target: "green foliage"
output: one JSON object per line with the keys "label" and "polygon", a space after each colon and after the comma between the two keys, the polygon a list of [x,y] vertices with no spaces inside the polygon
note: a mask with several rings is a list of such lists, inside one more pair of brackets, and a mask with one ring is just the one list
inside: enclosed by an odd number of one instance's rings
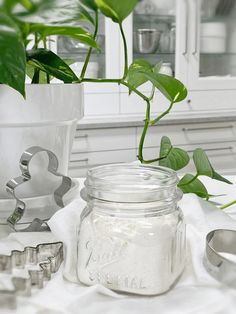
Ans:
{"label": "green foliage", "polygon": [[213,179],[224,182],[229,184],[233,184],[231,182],[217,173],[213,168],[205,152],[200,148],[199,148],[194,151],[193,156],[194,163],[197,171],[198,176],[202,175],[203,176],[207,176]]}
{"label": "green foliage", "polygon": [[40,36],[40,40],[42,40],[49,36],[55,35],[59,35],[68,36],[86,44],[94,48],[98,49],[98,46],[92,35],[80,27],[66,26],[52,26],[40,24],[36,24],[31,26],[31,32],[36,32],[41,35]]}
{"label": "green foliage", "polygon": [[182,149],[173,147],[170,140],[167,136],[163,136],[161,140],[160,153],[159,157],[160,157],[159,165],[162,166],[170,168],[177,171],[183,168],[188,164],[190,159],[187,152]]}
{"label": "green foliage", "polygon": [[208,191],[207,190],[203,183],[196,177],[191,174],[186,174],[179,182],[178,186],[183,192],[184,193],[193,193],[199,196],[199,197],[208,199],[209,197]]}
{"label": "green foliage", "polygon": [[5,14],[0,12],[0,51],[1,55],[0,66],[0,83],[8,85],[13,88],[20,92],[25,97],[25,71],[26,63],[25,50],[21,33],[19,29],[15,23]]}
{"label": "green foliage", "polygon": [[128,73],[127,79],[129,84],[136,88],[148,81],[150,81],[153,85],[156,88],[169,100],[173,103],[179,102],[185,99],[187,95],[187,90],[185,86],[178,80],[173,77],[166,75],[158,73],[160,68],[160,63],[154,67],[147,61],[142,59],[138,59],[133,62],[130,67]]}
{"label": "green foliage", "polygon": [[95,0],[95,2],[97,6],[101,11],[104,15],[112,19],[114,21],[113,22],[121,24],[126,17],[132,12],[137,3],[137,0]]}
{"label": "green foliage", "polygon": [[187,95],[187,90],[185,86],[178,80],[173,77],[166,75],[158,73],[152,73],[147,72],[145,75],[161,93],[169,100],[173,103],[179,102],[185,99]]}
{"label": "green foliage", "polygon": [[[195,176],[191,174],[187,174],[179,181],[179,186],[184,193],[194,193],[203,198],[209,199],[208,198],[213,195],[209,195],[206,188],[203,183],[199,180],[198,176],[207,176],[213,179],[227,183],[231,185],[231,182],[217,173],[213,168],[206,154],[202,149],[198,148],[193,153],[193,159],[197,172]],[[167,136],[163,136],[161,140],[160,152],[159,157],[159,165],[170,168],[176,171],[182,169],[187,166],[190,160],[188,153],[182,149],[173,147],[170,140]]]}
{"label": "green foliage", "polygon": [[94,11],[98,11],[96,10],[98,9],[96,4],[95,1],[96,0],[81,0],[82,5],[83,4]]}
{"label": "green foliage", "polygon": [[151,72],[153,71],[153,67],[149,62],[144,59],[137,59],[131,64],[128,71],[127,80],[128,84],[136,88],[140,86],[148,81],[148,79],[142,72],[142,71]]}
{"label": "green foliage", "polygon": [[[94,24],[94,20],[87,10],[82,6],[78,0],[27,0],[29,4],[18,7],[16,12],[13,11],[14,17],[22,21],[33,24],[43,24],[50,25],[54,24],[65,25],[77,24],[81,21],[85,21]],[[17,1],[21,2],[22,5],[22,1]]]}
{"label": "green foliage", "polygon": [[[96,40],[98,21],[98,9],[104,15],[110,18],[119,25],[124,46],[124,73],[122,78],[109,80],[127,86],[130,92],[134,92],[146,102],[147,106],[143,130],[140,140],[138,157],[141,162],[148,163],[158,161],[161,166],[168,167],[177,171],[185,167],[190,161],[188,153],[182,149],[172,146],[170,139],[164,135],[161,140],[159,157],[151,160],[143,160],[143,149],[148,127],[158,122],[169,113],[175,103],[180,102],[186,98],[187,94],[186,87],[178,80],[173,77],[158,73],[160,72],[161,62],[154,66],[144,59],[135,60],[128,69],[127,44],[122,25],[123,20],[132,12],[138,0],[6,0],[1,0],[0,5],[0,69],[1,73],[0,83],[9,85],[25,96],[25,71],[31,78],[33,83],[47,83],[54,77],[66,83],[81,82],[85,81],[84,76],[91,54],[92,48],[99,49]],[[68,64],[46,47],[47,38],[53,35],[66,36],[77,40],[89,46],[82,75],[79,79],[70,68]],[[227,183],[231,183],[214,170],[205,152],[201,149],[196,149],[193,154],[193,159],[196,169],[196,175],[186,174],[180,181],[178,186],[185,193],[194,193],[203,198],[209,199],[210,195],[203,183],[199,180],[199,176],[207,176],[213,179]],[[170,102],[169,107],[152,121],[150,117],[151,103],[156,89],[162,93]],[[150,82],[153,88],[150,98],[137,89],[146,82]],[[35,38],[34,47],[31,51],[26,51],[26,47],[31,39],[33,33]],[[37,49],[40,42],[45,45],[44,49]],[[88,27],[93,29],[94,34],[88,33]],[[108,83],[109,79],[99,79]],[[89,81],[97,82],[96,78]]]}
{"label": "green foliage", "polygon": [[58,79],[63,81],[65,83],[71,83],[77,81],[78,81],[78,79],[76,75],[64,61],[51,51],[43,49],[37,49],[35,50],[27,51],[27,60],[29,64],[35,68],[48,74]]}
{"label": "green foliage", "polygon": [[[27,63],[26,68],[26,73],[29,78],[31,78],[32,83],[43,84],[48,84],[48,74],[46,72],[38,71],[35,75],[35,68],[34,66]],[[50,81],[54,78],[52,77],[53,76],[49,77],[49,81]],[[36,74],[36,79],[35,77]]]}

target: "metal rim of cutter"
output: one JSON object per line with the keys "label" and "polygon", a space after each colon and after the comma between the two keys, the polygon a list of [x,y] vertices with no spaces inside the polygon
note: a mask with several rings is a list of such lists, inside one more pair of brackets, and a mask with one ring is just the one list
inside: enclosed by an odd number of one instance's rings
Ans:
{"label": "metal rim of cutter", "polygon": [[20,159],[20,168],[22,175],[8,181],[6,185],[6,189],[9,194],[15,198],[16,202],[16,206],[12,214],[8,217],[7,222],[10,227],[16,231],[46,231],[50,230],[46,222],[41,220],[37,218],[33,220],[31,224],[25,229],[21,229],[17,228],[17,224],[23,216],[26,210],[26,206],[24,202],[17,197],[15,191],[18,186],[32,179],[29,169],[29,165],[31,160],[34,156],[40,152],[46,152],[49,158],[48,169],[49,172],[58,177],[62,177],[62,182],[60,186],[55,190],[54,195],[54,199],[56,204],[60,207],[64,207],[63,196],[71,189],[72,185],[72,181],[70,177],[61,174],[57,172],[59,164],[57,156],[49,150],[38,146],[34,146],[27,149],[22,155]]}
{"label": "metal rim of cutter", "polygon": [[232,261],[221,253],[228,253],[236,256],[236,230],[218,229],[212,231],[207,234],[206,239],[206,248],[204,262],[206,268],[211,275],[218,280],[227,285],[231,287],[236,288],[236,262]]}

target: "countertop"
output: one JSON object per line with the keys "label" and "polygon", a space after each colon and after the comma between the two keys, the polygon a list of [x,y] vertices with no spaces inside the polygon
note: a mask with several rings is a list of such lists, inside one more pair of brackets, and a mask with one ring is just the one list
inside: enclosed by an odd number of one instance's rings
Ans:
{"label": "countertop", "polygon": [[[145,117],[145,115],[138,114],[140,115],[125,115],[103,116],[85,117],[78,122],[77,130],[90,129],[109,128],[130,127],[134,127],[143,126]],[[227,112],[223,111],[213,112],[209,112],[205,112],[197,113],[185,113],[177,112],[170,114],[161,120],[158,124],[161,125],[170,125],[192,123],[200,123],[219,122],[236,121],[236,111],[231,111]]]}
{"label": "countertop", "polygon": [[[185,270],[180,279],[173,288],[167,293],[157,296],[147,297],[117,293],[98,285],[87,287],[79,283],[75,283],[69,282],[63,278],[63,267],[54,275],[50,281],[46,283],[43,289],[33,289],[31,297],[18,296],[18,306],[16,310],[0,309],[0,313],[9,314],[75,314],[79,313],[88,314],[107,313],[118,314],[142,314],[146,313],[153,314],[159,313],[164,314],[231,314],[235,313],[236,299],[236,290],[227,287],[219,283],[207,273],[202,263],[202,252],[204,249],[204,236],[201,234],[206,232],[205,228],[212,227],[217,221],[221,224],[230,219],[220,211],[213,207],[207,208],[208,202],[200,203],[196,197],[190,195],[183,199],[180,206],[184,209],[187,226],[188,256]],[[228,177],[235,185],[229,185],[204,178],[204,181],[212,194],[220,194],[225,193],[228,195],[218,198],[223,202],[231,200],[235,198],[235,192],[236,176]],[[60,222],[58,230],[62,238],[65,234],[65,230],[69,228],[71,231],[66,239],[71,241],[75,229],[71,229],[69,216],[62,216],[56,221]],[[234,205],[231,209],[225,211],[235,220],[236,208]],[[31,237],[27,235],[27,244],[33,236],[33,233],[30,233]],[[76,202],[75,214],[79,209]],[[64,210],[64,215],[70,209],[68,208]],[[67,221],[67,224],[63,226],[62,222]],[[17,238],[17,244],[21,243]],[[67,245],[66,249],[67,253],[69,249]],[[80,180],[81,186],[84,181]],[[234,220],[230,220],[232,225]]]}

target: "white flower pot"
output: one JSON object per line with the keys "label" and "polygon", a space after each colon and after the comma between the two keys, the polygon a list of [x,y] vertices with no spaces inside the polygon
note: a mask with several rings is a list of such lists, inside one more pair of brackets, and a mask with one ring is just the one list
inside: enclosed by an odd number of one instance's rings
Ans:
{"label": "white flower pot", "polygon": [[[58,156],[59,164],[59,172],[66,175],[71,151],[72,143],[78,119],[82,118],[83,112],[83,90],[81,85],[73,84],[53,84],[49,85],[27,85],[26,90],[26,101],[21,95],[11,88],[4,85],[0,85],[0,176],[0,201],[2,202],[10,197],[6,191],[6,183],[11,179],[20,175],[19,162],[22,153],[28,148],[32,146],[40,146],[50,150]],[[17,194],[19,198],[33,198],[52,194],[61,179],[54,176],[47,171],[48,161],[48,157],[46,153],[40,153],[31,160],[30,169],[32,176],[31,180],[17,188]]]}

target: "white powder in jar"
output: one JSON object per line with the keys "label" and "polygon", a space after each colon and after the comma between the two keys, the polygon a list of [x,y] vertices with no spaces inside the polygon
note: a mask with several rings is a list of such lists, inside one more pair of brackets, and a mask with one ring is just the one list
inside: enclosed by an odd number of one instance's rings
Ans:
{"label": "white powder in jar", "polygon": [[128,217],[110,216],[92,210],[83,220],[80,229],[78,249],[78,275],[81,282],[87,285],[92,285],[99,283],[111,289],[121,291],[146,295],[160,294],[168,290],[183,271],[185,259],[185,225],[182,219],[179,218],[179,210],[165,215]]}

